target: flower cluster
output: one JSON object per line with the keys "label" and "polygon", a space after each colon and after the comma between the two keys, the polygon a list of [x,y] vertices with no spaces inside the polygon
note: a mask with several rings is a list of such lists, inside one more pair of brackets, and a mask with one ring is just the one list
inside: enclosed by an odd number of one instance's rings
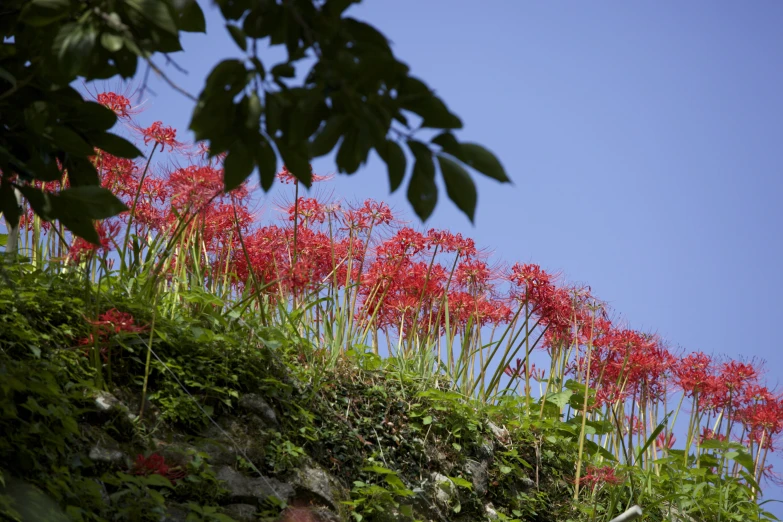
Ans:
{"label": "flower cluster", "polygon": [[185,472],[178,467],[171,467],[166,464],[164,456],[154,453],[147,457],[142,454],[138,454],[130,471],[131,474],[136,475],[147,476],[153,474],[161,475],[174,482],[185,477]]}

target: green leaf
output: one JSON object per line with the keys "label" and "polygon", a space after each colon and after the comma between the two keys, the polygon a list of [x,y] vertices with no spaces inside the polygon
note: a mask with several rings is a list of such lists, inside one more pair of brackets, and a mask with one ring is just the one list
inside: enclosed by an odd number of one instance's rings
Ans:
{"label": "green leaf", "polygon": [[262,137],[258,146],[254,149],[255,161],[258,167],[260,180],[263,190],[268,191],[273,185],[277,171],[277,156],[275,151],[266,138]]}
{"label": "green leaf", "polygon": [[563,408],[569,402],[570,398],[573,394],[573,391],[567,389],[560,392],[552,393],[548,394],[545,399],[547,403],[553,403],[559,407],[559,408]]}
{"label": "green leaf", "polygon": [[6,81],[10,84],[12,88],[16,88],[17,83],[15,77],[5,69],[1,67],[0,68],[0,79],[2,79]]}
{"label": "green leaf", "polygon": [[473,485],[470,481],[467,480],[460,477],[448,477],[454,484],[460,487],[466,488],[468,489],[472,489]]}
{"label": "green leaf", "polygon": [[237,141],[232,145],[224,162],[224,182],[226,192],[229,192],[242,184],[252,172],[254,165],[253,158],[250,152],[247,148],[241,141]]}
{"label": "green leaf", "polygon": [[186,32],[206,32],[206,23],[203,11],[196,0],[173,0],[174,8],[177,14],[177,25],[180,30]]}
{"label": "green leaf", "polygon": [[362,160],[362,148],[360,142],[360,134],[359,130],[355,128],[351,128],[345,134],[339,148],[336,158],[336,162],[339,172],[343,172],[349,174],[355,173],[360,167]]}
{"label": "green leaf", "polygon": [[80,74],[86,73],[98,35],[97,30],[91,26],[86,26],[75,23],[69,23],[62,26],[55,37],[52,49],[54,50],[58,59],[58,64],[65,75],[70,78]]}
{"label": "green leaf", "polygon": [[8,181],[3,181],[0,185],[0,211],[11,226],[15,226],[19,223],[20,215],[20,202],[18,202],[14,192],[14,188]]}
{"label": "green leaf", "polygon": [[395,192],[403,182],[406,170],[406,158],[402,148],[399,144],[391,140],[386,140],[384,149],[378,151],[387,166],[391,193]]}
{"label": "green leaf", "polygon": [[214,67],[208,76],[204,90],[201,95],[201,99],[208,98],[212,96],[229,97],[233,97],[244,89],[247,84],[248,78],[247,70],[243,62],[237,59],[228,59],[222,61]]}
{"label": "green leaf", "polygon": [[469,166],[489,177],[502,182],[510,182],[503,167],[495,155],[482,146],[474,143],[463,143],[460,145],[461,153],[460,159]]}
{"label": "green leaf", "polygon": [[131,159],[144,155],[137,147],[127,140],[113,133],[104,132],[102,133],[95,133],[90,135],[90,139],[97,148],[119,158],[124,158]]}
{"label": "green leaf", "polygon": [[179,30],[165,2],[158,0],[125,0],[126,4],[151,23],[152,25],[173,36],[178,37]]}
{"label": "green leaf", "polygon": [[438,135],[431,140],[431,142],[440,146],[444,152],[461,160],[462,156],[461,146],[454,135],[450,131],[445,131]]}
{"label": "green leaf", "polygon": [[62,126],[57,126],[52,129],[51,134],[52,138],[57,146],[67,153],[79,156],[89,156],[94,154],[94,148],[81,136],[70,128]]}
{"label": "green leaf", "polygon": [[226,24],[226,28],[234,41],[238,47],[244,51],[247,51],[247,37],[244,31],[239,27],[235,25],[231,24]]}
{"label": "green leaf", "polygon": [[402,107],[419,115],[422,119],[422,127],[449,129],[457,129],[462,128],[463,124],[457,116],[450,112],[445,103],[430,90],[425,83],[414,77],[407,77],[400,86],[398,99]]}
{"label": "green leaf", "polygon": [[318,157],[323,156],[331,152],[334,148],[342,135],[343,130],[345,126],[346,118],[345,114],[336,114],[329,117],[324,125],[312,141],[310,145],[310,153],[312,157]]}
{"label": "green leaf", "polygon": [[272,67],[270,71],[272,75],[276,77],[291,78],[295,77],[295,68],[292,64],[288,63],[281,63]]}
{"label": "green leaf", "polygon": [[291,148],[280,140],[276,140],[277,148],[281,155],[285,165],[294,176],[308,188],[312,185],[312,170],[306,155],[302,154],[298,151]]}
{"label": "green leaf", "polygon": [[112,33],[105,32],[101,34],[100,39],[101,45],[108,51],[113,53],[121,50],[124,45],[124,41],[123,37]]}
{"label": "green leaf", "polygon": [[499,469],[503,474],[508,474],[512,472],[512,468],[506,465],[502,465]]}
{"label": "green leaf", "polygon": [[702,449],[712,449],[727,450],[728,446],[727,442],[716,439],[709,439],[701,442],[698,446]]}
{"label": "green leaf", "polygon": [[72,5],[69,0],[29,0],[22,10],[19,20],[24,23],[36,27],[41,27],[53,23],[67,16]]}
{"label": "green leaf", "polygon": [[432,214],[437,202],[437,187],[435,183],[435,168],[430,151],[427,146],[420,142],[413,140],[409,140],[408,144],[415,157],[415,161],[411,178],[408,188],[407,196],[417,215],[424,221]]}
{"label": "green leaf", "polygon": [[669,412],[658,425],[656,428],[648,438],[642,448],[640,448],[636,455],[635,462],[639,459],[653,442],[656,438],[665,428],[667,424],[669,418],[673,412]]}
{"label": "green leaf", "polygon": [[431,424],[433,420],[432,416],[425,416],[422,420],[424,426],[429,425]]}
{"label": "green leaf", "polygon": [[477,194],[475,184],[466,170],[459,164],[443,156],[437,156],[442,176],[443,176],[449,198],[467,215],[471,222],[473,222],[477,200]]}
{"label": "green leaf", "polygon": [[128,209],[125,204],[107,189],[99,186],[80,186],[68,188],[60,192],[53,198],[52,205],[56,218],[66,214],[72,214],[76,216],[82,216],[97,220],[112,217]]}

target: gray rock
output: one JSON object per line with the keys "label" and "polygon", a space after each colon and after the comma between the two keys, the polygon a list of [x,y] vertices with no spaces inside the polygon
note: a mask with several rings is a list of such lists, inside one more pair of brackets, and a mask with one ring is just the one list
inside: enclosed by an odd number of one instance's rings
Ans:
{"label": "gray rock", "polygon": [[435,485],[435,494],[436,500],[445,505],[448,505],[456,495],[456,488],[452,481],[448,477],[437,472],[434,472],[429,476]]}
{"label": "gray rock", "polygon": [[288,481],[295,489],[298,496],[313,497],[318,501],[334,510],[339,510],[340,502],[347,499],[347,495],[338,480],[333,477],[327,472],[316,464],[312,462],[306,462],[289,477]]}
{"label": "gray rock", "polygon": [[255,522],[256,519],[255,514],[257,510],[256,506],[249,504],[228,504],[221,508],[222,513],[229,516],[238,522]]}
{"label": "gray rock", "polygon": [[95,462],[117,465],[123,465],[127,464],[128,459],[126,454],[109,445],[98,442],[89,450],[89,459]]}
{"label": "gray rock", "polygon": [[490,520],[497,520],[499,517],[497,512],[494,508],[493,503],[489,503],[484,506],[485,512],[487,514],[487,518]]}
{"label": "gray rock", "polygon": [[233,466],[236,462],[237,453],[234,447],[229,444],[213,439],[200,439],[193,443],[195,449],[208,455],[209,464],[214,467],[223,466]]}
{"label": "gray rock", "polygon": [[128,421],[134,422],[137,417],[135,414],[131,413],[128,407],[114,395],[108,392],[102,391],[98,391],[95,395],[93,399],[96,410],[101,414],[109,416],[114,415],[122,415],[126,417]]}
{"label": "gray rock", "polygon": [[484,495],[487,491],[489,480],[489,463],[485,460],[480,461],[468,460],[465,466],[466,470],[470,473],[474,489],[479,495]]}
{"label": "gray rock", "polygon": [[253,477],[247,477],[228,466],[222,466],[216,473],[217,478],[224,482],[224,486],[228,491],[228,496],[232,503],[258,505],[270,496],[274,496],[284,502],[288,502],[294,495],[294,487],[289,484],[282,482],[270,477],[259,476]]}
{"label": "gray rock", "polygon": [[165,515],[162,520],[162,522],[185,522],[190,511],[188,507],[180,504],[172,503],[167,504],[167,511]]}
{"label": "gray rock", "polygon": [[263,398],[256,394],[249,393],[243,395],[240,399],[238,404],[240,409],[259,416],[266,424],[274,427],[278,427],[279,423],[275,413],[271,407]]}
{"label": "gray rock", "polygon": [[99,391],[94,398],[94,403],[98,411],[103,413],[107,413],[116,407],[122,404],[115,396],[110,393],[103,391]]}
{"label": "gray rock", "polygon": [[504,427],[500,427],[492,422],[488,422],[488,426],[490,430],[497,440],[505,444],[508,440],[510,436],[508,430]]}

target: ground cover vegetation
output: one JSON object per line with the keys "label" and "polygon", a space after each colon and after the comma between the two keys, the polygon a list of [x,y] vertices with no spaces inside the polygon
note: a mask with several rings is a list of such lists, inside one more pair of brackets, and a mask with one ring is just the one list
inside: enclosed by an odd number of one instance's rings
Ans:
{"label": "ground cover vegetation", "polygon": [[[512,520],[607,521],[637,503],[649,520],[771,520],[760,486],[777,478],[767,461],[783,429],[781,395],[764,386],[761,364],[694,353],[675,354],[661,339],[611,322],[611,311],[585,287],[570,284],[534,264],[502,264],[468,238],[442,230],[416,231],[381,201],[347,204],[331,197],[314,197],[285,166],[276,176],[289,195],[260,208],[247,181],[226,191],[224,154],[178,140],[176,131],[159,121],[145,128],[135,123],[131,100],[120,92],[96,92],[93,101],[112,111],[147,158],[139,162],[98,149],[89,157],[102,185],[129,210],[95,223],[98,245],[73,235],[62,222],[45,220],[30,207],[22,208],[17,251],[6,250],[0,278],[0,506],[0,513],[12,520],[41,519],[32,509],[48,509],[64,520]],[[62,167],[56,180],[31,182],[31,187],[54,198],[71,187],[69,171]],[[531,358],[545,353],[549,364],[537,369]],[[311,173],[311,182],[327,185],[329,179]]]}

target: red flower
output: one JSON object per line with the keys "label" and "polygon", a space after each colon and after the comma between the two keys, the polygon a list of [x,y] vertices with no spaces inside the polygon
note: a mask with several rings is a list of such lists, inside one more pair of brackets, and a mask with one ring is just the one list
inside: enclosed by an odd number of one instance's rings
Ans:
{"label": "red flower", "polygon": [[172,468],[167,465],[163,456],[155,453],[145,458],[142,453],[138,455],[130,471],[132,474],[146,476],[153,474],[157,474],[165,477],[173,482],[184,477],[186,473],[178,468]]}
{"label": "red flower", "polygon": [[588,466],[585,475],[580,479],[580,483],[584,485],[595,486],[605,484],[617,485],[623,482],[623,478],[616,476],[615,469],[610,466],[597,467],[595,466]]}
{"label": "red flower", "polygon": [[112,92],[105,92],[97,95],[97,102],[112,110],[118,117],[129,118],[132,111],[130,100],[125,96]]}
{"label": "red flower", "polygon": [[176,131],[174,128],[167,126],[164,127],[162,121],[157,121],[145,129],[138,129],[142,133],[145,145],[152,141],[161,145],[161,151],[165,151],[165,146],[168,145],[171,150],[182,148],[183,144],[176,140]]}

